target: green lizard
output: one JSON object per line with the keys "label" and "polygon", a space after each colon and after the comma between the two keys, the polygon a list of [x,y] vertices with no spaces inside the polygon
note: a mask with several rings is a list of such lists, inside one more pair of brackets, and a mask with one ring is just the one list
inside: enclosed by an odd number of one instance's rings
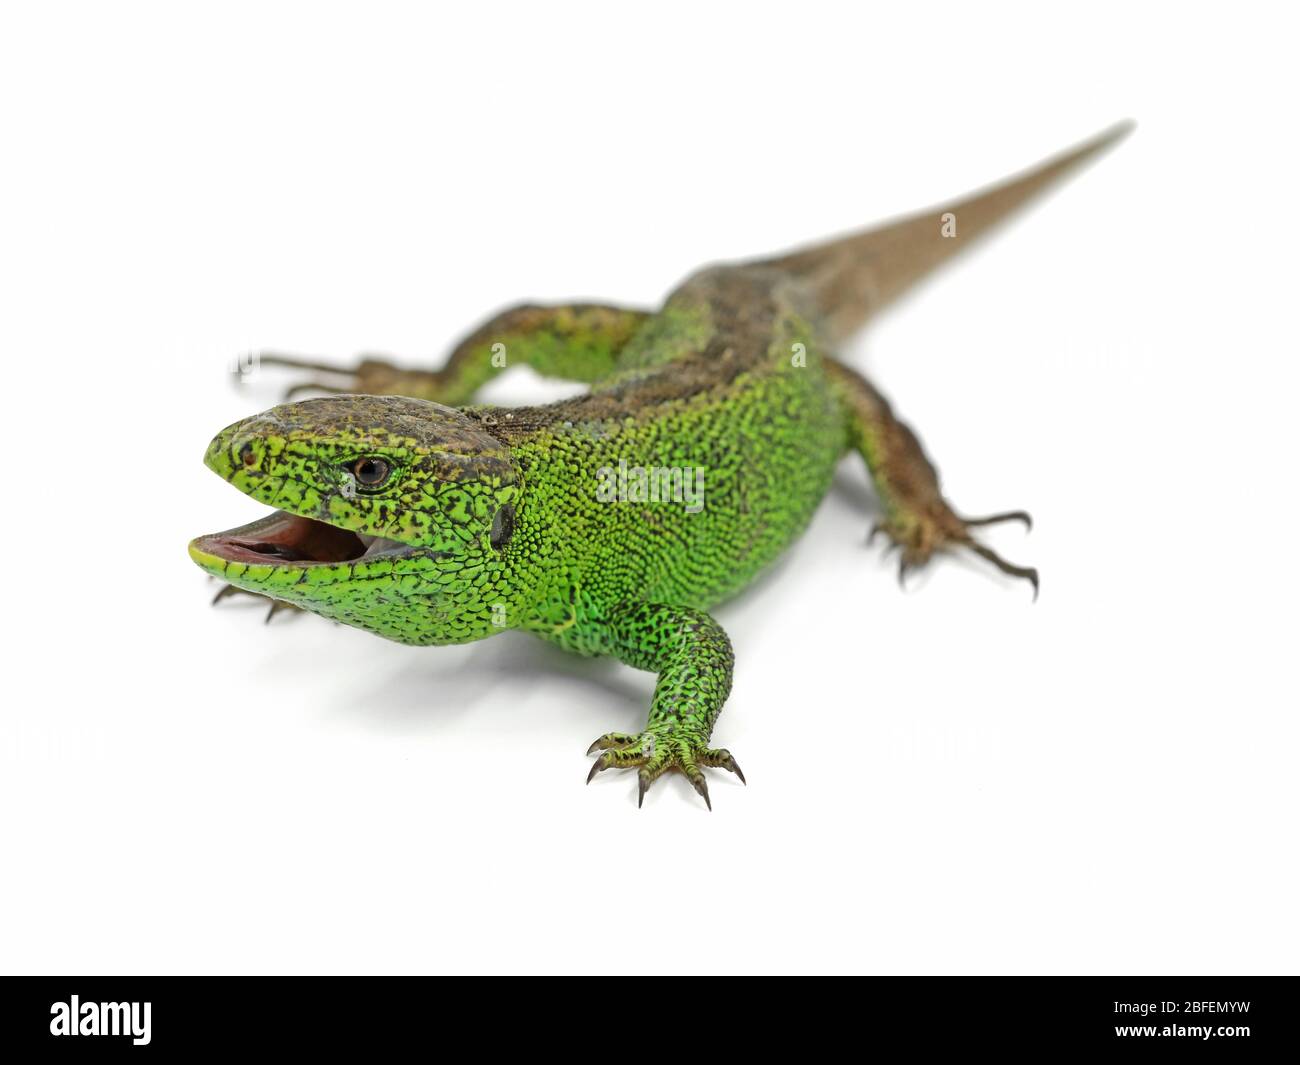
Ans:
{"label": "green lizard", "polygon": [[[771,259],[703,268],[675,290],[657,312],[596,305],[522,306],[500,314],[460,343],[440,371],[410,371],[370,359],[348,372],[347,388],[307,383],[335,395],[287,403],[224,429],[207,448],[206,464],[237,488],[277,510],[259,522],[193,540],[189,553],[202,568],[238,589],[258,593],[406,644],[431,645],[477,640],[509,627],[531,632],[581,655],[606,655],[658,675],[647,722],[640,734],[608,733],[595,740],[589,780],[606,768],[637,768],[640,796],[666,770],[679,770],[709,804],[705,767],[721,767],[745,779],[731,753],[708,744],[732,682],[733,648],[708,609],[745,587],[800,535],[829,486],[839,458],[851,449],[864,459],[883,508],[880,528],[901,551],[899,577],[944,549],[965,548],[1039,589],[1037,571],[1007,563],[972,535],[973,527],[1029,517],[1023,511],[970,519],[952,509],[918,440],[871,383],[833,357],[833,350],[874,313],[1044,187],[1127,132],[1126,124],[987,192],[872,230]],[[587,394],[540,407],[466,406],[503,360],[591,385]],[[333,368],[283,357],[266,359],[319,371]]]}

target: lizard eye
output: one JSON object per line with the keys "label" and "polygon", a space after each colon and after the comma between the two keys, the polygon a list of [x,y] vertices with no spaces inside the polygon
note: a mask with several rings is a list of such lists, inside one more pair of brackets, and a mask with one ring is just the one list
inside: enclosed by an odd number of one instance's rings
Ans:
{"label": "lizard eye", "polygon": [[384,483],[390,475],[391,469],[390,464],[384,459],[377,457],[364,457],[356,460],[352,465],[351,473],[359,485],[372,488],[376,487]]}

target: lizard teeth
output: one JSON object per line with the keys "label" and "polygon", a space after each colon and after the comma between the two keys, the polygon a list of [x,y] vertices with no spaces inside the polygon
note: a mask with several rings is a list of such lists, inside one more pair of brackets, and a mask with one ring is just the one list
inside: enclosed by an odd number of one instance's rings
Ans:
{"label": "lizard teeth", "polygon": [[361,557],[367,557],[390,551],[402,549],[408,546],[397,541],[380,537],[356,533],[357,537],[366,548]]}

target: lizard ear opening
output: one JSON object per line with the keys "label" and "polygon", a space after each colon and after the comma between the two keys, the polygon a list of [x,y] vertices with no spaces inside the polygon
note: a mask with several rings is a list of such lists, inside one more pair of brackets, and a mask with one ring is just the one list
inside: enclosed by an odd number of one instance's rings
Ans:
{"label": "lizard ear opening", "polygon": [[499,508],[494,517],[490,535],[491,547],[499,552],[509,540],[513,532],[514,524],[514,506],[509,503]]}

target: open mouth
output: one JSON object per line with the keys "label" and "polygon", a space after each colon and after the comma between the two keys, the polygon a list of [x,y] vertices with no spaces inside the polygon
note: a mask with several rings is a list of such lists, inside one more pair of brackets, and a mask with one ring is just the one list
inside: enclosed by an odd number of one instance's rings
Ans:
{"label": "open mouth", "polygon": [[286,565],[334,564],[411,550],[411,546],[379,537],[370,536],[283,511],[279,511],[266,518],[232,530],[201,536],[194,541],[193,547],[206,554],[231,562],[277,566]]}

